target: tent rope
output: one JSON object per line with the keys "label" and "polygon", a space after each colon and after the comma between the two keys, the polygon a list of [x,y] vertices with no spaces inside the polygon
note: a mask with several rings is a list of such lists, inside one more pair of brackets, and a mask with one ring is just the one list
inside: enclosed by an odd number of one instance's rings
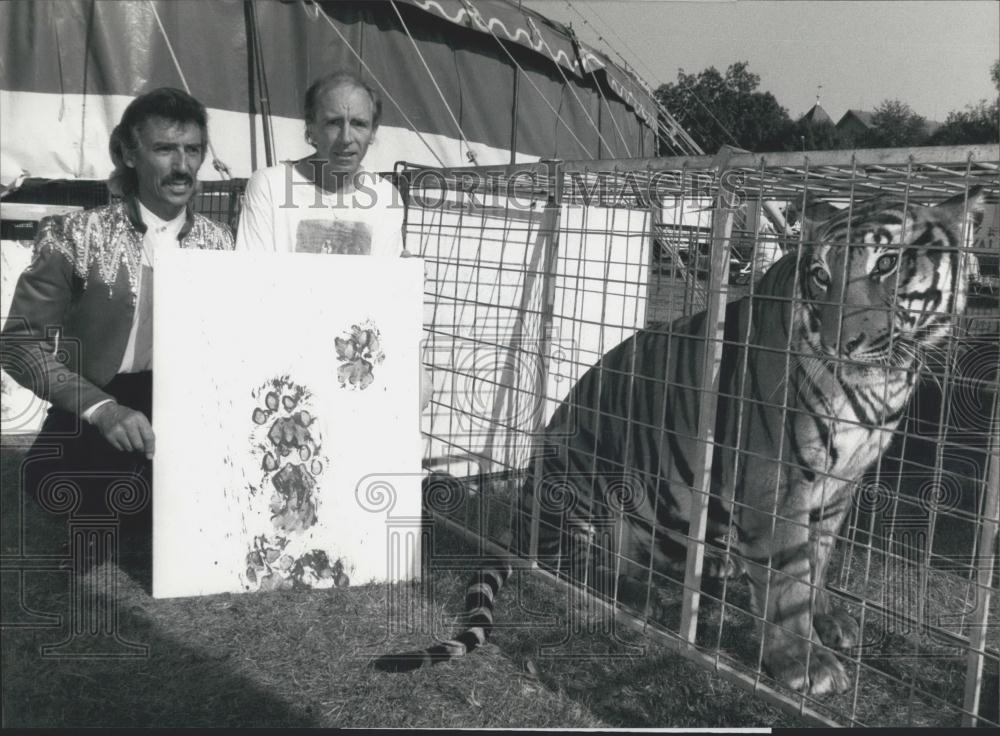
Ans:
{"label": "tent rope", "polygon": [[602,101],[607,109],[613,125],[624,147],[629,158],[633,157],[632,151],[616,119],[612,108],[605,94],[604,94],[598,79],[594,71],[589,72],[593,78],[595,86]]}
{"label": "tent rope", "polygon": [[[662,118],[658,117],[655,124],[657,132],[666,137],[685,154],[694,154],[699,155],[704,153],[683,127],[679,126],[673,116],[657,98],[654,93],[651,98],[656,110],[662,114]],[[596,27],[591,24],[588,20],[570,1],[566,0],[566,5],[582,19],[583,24],[591,28],[598,40],[611,50],[610,44]],[[644,62],[642,58],[611,26],[607,27],[639,61],[647,71],[655,76],[655,72]],[[632,65],[618,50],[613,51],[621,60],[625,69],[628,73]],[[591,11],[598,20],[605,22],[592,6]]]}
{"label": "tent rope", "polygon": [[[571,128],[557,111],[530,77],[518,63],[514,57],[489,26],[485,23],[483,24],[496,41],[499,46],[506,54],[518,70],[535,90],[555,116],[558,122],[562,124],[565,129],[581,148],[591,159],[595,158],[590,152],[588,148],[576,135]],[[480,17],[479,11],[474,6],[470,6],[470,0],[460,0],[466,7],[468,12],[473,13]]]}
{"label": "tent rope", "polygon": [[[585,73],[589,73],[593,79],[598,94],[607,109],[613,125],[625,149],[626,153],[630,159],[633,155],[631,149],[614,115],[611,106],[602,90],[595,71],[590,71],[584,70]],[[571,38],[575,46],[579,47],[579,41],[570,27],[570,32]],[[578,48],[577,48],[577,57],[582,58]]]}
{"label": "tent rope", "polygon": [[[151,10],[165,42],[169,53],[185,90],[188,94],[192,94],[179,61],[174,51],[173,46],[158,13],[153,0],[147,0],[147,3]],[[228,166],[219,158],[209,137],[208,143],[209,150],[212,157],[212,164],[214,169],[218,172],[226,179],[231,179],[232,175]]]}
{"label": "tent rope", "polygon": [[[672,142],[676,143],[678,136],[685,145],[681,146],[684,153],[701,155],[703,151],[684,129],[677,123],[673,116],[657,98],[654,93],[652,100],[658,111],[664,115],[664,119],[669,121],[672,125],[666,125],[657,119],[657,129],[668,136]],[[588,6],[593,15],[606,27],[643,66],[648,73],[655,74],[649,66],[643,59],[614,28],[607,23],[594,7]],[[566,5],[582,19],[583,23],[591,28],[599,40],[611,49],[610,45],[604,37],[570,1],[566,0]],[[624,62],[626,71],[630,65],[627,59],[619,52],[615,51],[616,55]]]}
{"label": "tent rope", "polygon": [[[353,47],[343,33],[338,29],[329,16],[317,5],[316,0],[308,1],[319,9],[318,13],[334,31],[344,45],[355,57],[377,85],[385,96],[394,106],[403,118],[413,133],[415,133],[441,167],[445,167],[445,163],[416,127],[414,123],[405,112],[402,107],[388,91],[361,56]],[[308,14],[305,4],[301,5],[304,11]]]}
{"label": "tent rope", "polygon": [[[597,134],[600,141],[603,145],[611,154],[613,158],[618,158],[617,152],[611,147],[603,136],[599,127],[591,117],[582,101],[570,83],[560,64],[556,63],[556,68],[563,80],[565,86],[570,92],[579,105],[585,116]],[[527,21],[532,29],[538,36],[542,44],[546,49],[551,57],[555,58],[555,54],[530,17],[526,16]],[[581,56],[577,52],[577,59]],[[628,146],[625,144],[627,151]]]}
{"label": "tent rope", "polygon": [[389,1],[397,16],[416,53],[436,90],[440,99],[466,147],[466,157],[473,165],[477,164],[476,155],[461,126],[446,99],[433,73],[427,63],[394,0]]}

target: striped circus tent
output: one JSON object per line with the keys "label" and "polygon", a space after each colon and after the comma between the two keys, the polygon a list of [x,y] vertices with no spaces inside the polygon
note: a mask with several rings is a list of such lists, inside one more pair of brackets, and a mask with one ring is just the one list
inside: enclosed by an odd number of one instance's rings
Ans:
{"label": "striped circus tent", "polygon": [[128,101],[137,94],[164,85],[186,88],[209,107],[213,164],[202,170],[202,179],[243,178],[267,163],[304,156],[311,151],[305,141],[301,107],[306,88],[314,78],[344,66],[360,70],[383,94],[383,123],[366,163],[375,170],[389,171],[398,160],[429,166],[492,165],[551,158],[575,159],[651,157],[660,149],[678,154],[699,152],[691,139],[655,101],[648,86],[599,52],[578,41],[571,30],[509,0],[379,0],[323,2],[300,0],[64,0],[43,3],[13,0],[0,4],[0,27],[5,38],[0,51],[0,184],[9,185],[19,177],[38,179],[102,179],[111,171],[107,140]]}
{"label": "striped circus tent", "polygon": [[[648,86],[603,54],[577,41],[572,30],[510,0],[209,0],[8,0],[0,4],[0,318],[6,316],[17,277],[31,259],[31,240],[38,217],[108,201],[102,181],[113,170],[107,147],[110,134],[131,98],[159,86],[186,88],[209,108],[210,151],[199,177],[209,183],[196,204],[203,213],[235,224],[242,181],[260,167],[308,155],[301,109],[305,91],[313,79],[340,67],[356,68],[380,91],[384,102],[381,126],[365,162],[370,169],[387,173],[400,161],[419,166],[503,165],[556,157],[566,160],[648,158],[659,153],[700,154],[696,145],[665,110],[659,109]],[[5,434],[37,430],[46,405],[0,372],[0,428]]]}

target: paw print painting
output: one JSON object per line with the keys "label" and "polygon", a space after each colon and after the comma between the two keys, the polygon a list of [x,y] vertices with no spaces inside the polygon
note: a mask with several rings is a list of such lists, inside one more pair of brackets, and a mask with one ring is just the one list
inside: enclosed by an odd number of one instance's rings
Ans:
{"label": "paw print painting", "polygon": [[327,461],[323,454],[320,434],[310,402],[310,391],[282,375],[266,383],[252,393],[256,404],[251,416],[251,447],[260,464],[260,482],[248,484],[251,497],[266,494],[270,526],[266,533],[256,535],[246,557],[245,588],[260,590],[291,589],[295,584],[313,587],[330,587],[350,584],[342,562],[331,563],[326,552],[311,547],[309,530],[317,524],[319,511],[318,482],[326,468]]}
{"label": "paw print painting", "polygon": [[251,493],[270,491],[270,504],[271,518],[275,531],[285,533],[307,530],[317,522],[316,480],[324,471],[324,459],[320,456],[321,444],[313,414],[309,406],[309,391],[283,376],[269,382],[255,392],[255,398],[264,400],[252,412],[254,429],[251,441],[256,452],[260,457],[262,476],[260,486],[251,486]]}
{"label": "paw print painting", "polygon": [[299,556],[294,562],[291,568],[290,576],[293,581],[293,587],[305,587],[322,588],[334,586],[339,587],[346,587],[350,585],[350,581],[345,572],[343,559],[338,559],[332,563],[326,551],[314,549]]}
{"label": "paw print painting", "polygon": [[262,591],[289,589],[294,586],[286,575],[281,574],[283,568],[286,572],[292,568],[293,560],[290,555],[282,554],[288,539],[278,538],[272,539],[265,535],[260,535],[254,538],[253,547],[246,556],[246,567],[245,578],[249,583],[255,585],[257,590]]}
{"label": "paw print painting", "polygon": [[374,368],[382,363],[385,357],[381,347],[381,338],[379,330],[370,320],[360,325],[352,325],[350,331],[345,331],[344,336],[335,338],[335,345],[340,366],[337,373],[341,387],[364,390],[374,382]]}
{"label": "paw print painting", "polygon": [[245,577],[249,587],[256,586],[256,591],[285,590],[307,588],[347,587],[350,583],[341,558],[332,563],[326,551],[315,549],[297,555],[293,554],[287,538],[281,536],[260,535],[254,538],[253,547],[247,555]]}

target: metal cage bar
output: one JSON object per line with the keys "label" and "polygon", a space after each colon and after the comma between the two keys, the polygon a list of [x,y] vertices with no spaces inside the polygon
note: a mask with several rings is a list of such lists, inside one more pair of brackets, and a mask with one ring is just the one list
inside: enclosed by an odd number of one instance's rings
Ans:
{"label": "metal cage bar", "polygon": [[963,726],[977,726],[980,720],[976,715],[979,710],[983,680],[984,657],[986,648],[986,633],[989,622],[989,607],[993,591],[991,585],[996,565],[996,556],[992,551],[996,550],[1000,517],[1000,405],[1000,393],[994,397],[993,413],[985,482],[986,488],[985,505],[978,546],[983,560],[978,569],[976,581],[980,596],[970,626],[969,646],[965,680]]}
{"label": "metal cage bar", "polygon": [[[859,618],[863,645],[844,661],[853,684],[846,694],[830,700],[789,692],[764,673],[759,638],[737,633],[761,623],[743,600],[742,584],[724,579],[720,592],[702,590],[702,569],[709,547],[705,526],[714,459],[731,455],[741,464],[764,457],[743,443],[710,434],[723,401],[743,412],[742,399],[721,393],[717,376],[724,346],[749,347],[749,333],[726,337],[726,304],[740,298],[762,299],[756,283],[770,265],[759,249],[801,253],[806,235],[792,217],[818,205],[837,213],[882,192],[928,206],[983,184],[994,207],[1000,195],[1000,145],[931,148],[706,156],[405,171],[410,187],[464,193],[476,206],[437,212],[420,251],[455,284],[428,291],[429,335],[499,356],[490,364],[503,367],[529,344],[534,374],[499,368],[478,376],[452,365],[435,365],[460,387],[434,401],[445,419],[433,418],[428,435],[455,456],[472,459],[479,475],[467,478],[479,509],[497,503],[511,521],[532,449],[563,405],[618,433],[624,448],[665,435],[665,402],[645,411],[633,391],[692,391],[699,432],[677,429],[676,440],[693,446],[690,525],[679,534],[653,524],[648,545],[676,538],[689,551],[676,578],[618,544],[604,551],[591,541],[584,554],[603,555],[617,582],[633,567],[640,587],[639,608],[594,578],[594,605],[613,606],[621,622],[664,635],[678,650],[790,711],[818,714],[819,723],[942,725],[998,720],[980,701],[998,660],[995,632],[996,570],[988,565],[996,536],[996,449],[979,447],[997,420],[993,404],[971,417],[964,404],[998,392],[998,378],[975,360],[975,347],[1000,334],[999,278],[991,250],[980,242],[960,242],[962,257],[982,261],[985,289],[971,293],[960,331],[945,343],[946,362],[930,360],[915,385],[913,402],[871,474],[862,478],[844,525],[829,534],[831,569],[825,589],[808,582],[811,605],[824,594]],[[633,349],[620,363],[602,363],[617,343],[656,321],[663,336],[673,336],[671,322],[698,309],[708,311],[700,378],[689,386],[668,375],[649,375]],[[629,455],[605,457],[595,443],[584,455],[592,483],[599,474],[661,478],[665,469],[636,466]],[[457,434],[448,422],[471,413],[454,403],[464,384],[481,386],[484,406],[486,446],[472,433]],[[619,417],[566,393],[590,370],[599,396],[606,385],[621,393]],[[557,522],[532,506],[529,557],[544,577],[569,584],[567,570],[547,568],[538,549],[539,537]],[[494,517],[471,520],[451,513],[441,518],[476,538],[502,539]],[[639,611],[658,590],[677,602],[677,618],[662,623]],[[507,314],[518,329],[488,335],[479,323],[494,312]],[[804,411],[790,406],[787,387],[772,403],[791,422]],[[618,526],[642,520],[636,511],[622,506],[611,514]],[[514,396],[534,407],[525,415],[497,409]],[[771,527],[798,525],[777,505],[770,510]],[[665,236],[673,250],[658,264],[653,250]],[[524,223],[524,245],[518,245],[509,224]],[[777,351],[789,365],[798,358],[790,344]],[[562,188],[554,226],[550,193]],[[534,483],[544,474],[544,461],[535,455]],[[783,584],[781,571],[771,570],[768,586]],[[601,508],[594,507],[583,518],[597,525]],[[814,411],[816,420],[840,420],[829,411]],[[948,687],[931,687],[930,677],[944,677]],[[408,225],[419,231],[422,217],[407,217]],[[957,657],[962,658],[962,687],[957,686]],[[459,468],[436,455],[439,469]],[[557,561],[572,550],[559,544]],[[729,518],[746,505],[736,499]],[[662,361],[670,364],[673,338]],[[846,309],[838,307],[838,334]],[[594,570],[583,564],[584,583]],[[544,236],[558,229],[558,243]]]}
{"label": "metal cage bar", "polygon": [[729,275],[728,256],[734,216],[731,208],[727,207],[726,194],[720,191],[716,196],[711,246],[712,250],[705,342],[705,372],[702,379],[698,418],[698,426],[704,435],[703,440],[696,445],[696,454],[692,465],[696,474],[696,484],[692,491],[692,506],[685,576],[685,592],[681,617],[681,636],[691,644],[695,644],[704,557],[712,471],[714,457],[713,442],[718,404],[719,376],[722,364],[723,337],[721,316],[725,313]]}

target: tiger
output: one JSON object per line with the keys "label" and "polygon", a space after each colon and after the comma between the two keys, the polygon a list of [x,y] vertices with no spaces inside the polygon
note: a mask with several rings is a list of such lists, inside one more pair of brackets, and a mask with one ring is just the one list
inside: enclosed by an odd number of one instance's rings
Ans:
{"label": "tiger", "polygon": [[[969,216],[982,210],[982,186],[931,207],[883,196],[857,203],[825,220],[803,223],[802,244],[771,265],[752,293],[726,305],[713,444],[706,538],[716,542],[705,555],[705,575],[748,577],[752,610],[763,622],[763,664],[778,683],[816,696],[847,691],[851,681],[835,652],[859,645],[859,623],[847,612],[831,606],[823,587],[828,560],[862,474],[881,457],[906,410],[924,354],[947,338],[967,299],[961,242]],[[578,380],[550,419],[533,453],[514,515],[510,557],[497,559],[476,573],[466,592],[466,628],[455,638],[416,652],[381,655],[373,663],[380,670],[399,672],[461,656],[485,643],[492,628],[494,600],[536,534],[538,564],[607,591],[607,575],[622,602],[639,602],[651,569],[678,580],[683,576],[700,444],[711,434],[699,422],[699,397],[706,360],[706,335],[714,334],[705,312],[643,328],[608,352]],[[603,554],[579,554],[597,544]],[[730,554],[714,554],[728,540]],[[530,517],[538,504],[534,531]]]}

